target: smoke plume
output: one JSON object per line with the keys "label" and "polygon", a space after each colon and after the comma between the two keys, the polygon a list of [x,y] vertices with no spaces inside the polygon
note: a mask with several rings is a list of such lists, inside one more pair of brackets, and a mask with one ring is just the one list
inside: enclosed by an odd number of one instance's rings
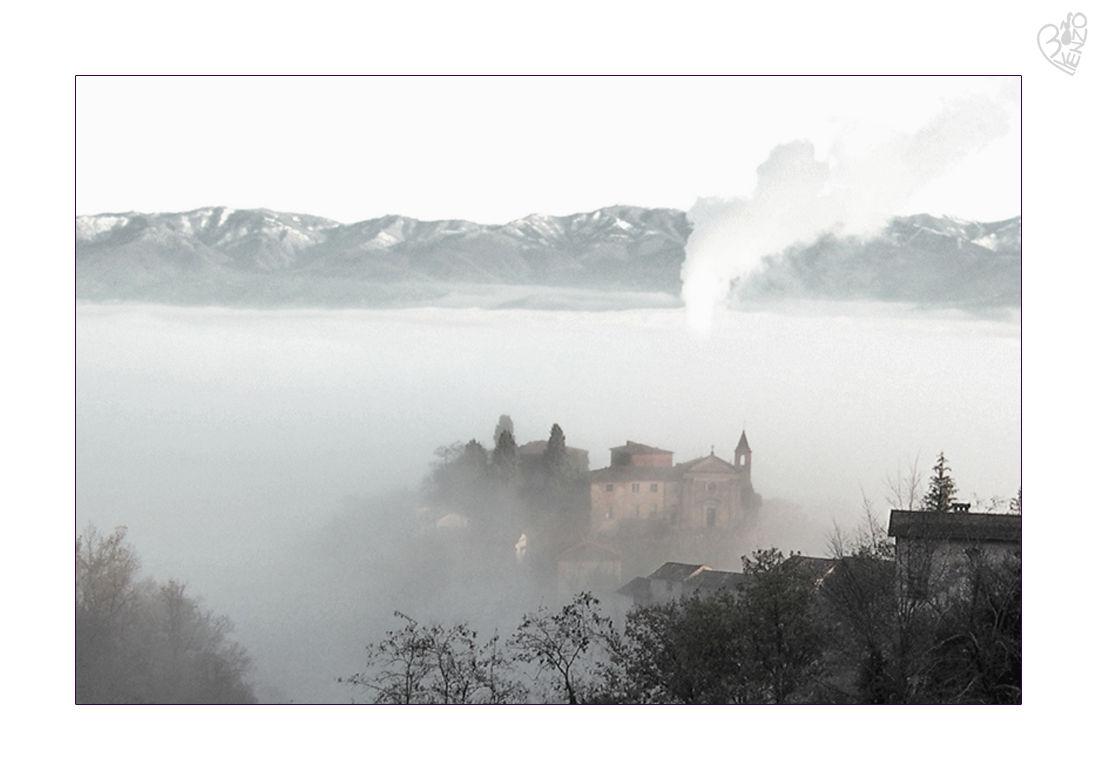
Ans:
{"label": "smoke plume", "polygon": [[751,196],[729,199],[700,197],[688,214],[694,228],[686,248],[686,259],[681,272],[683,297],[691,327],[702,333],[709,329],[714,311],[728,300],[736,280],[758,267],[764,257],[778,253],[798,243],[809,242],[825,234],[868,236],[883,227],[919,190],[967,156],[981,150],[1010,129],[1009,111],[1000,96],[983,94],[952,101],[915,133],[894,133],[868,146],[848,142],[855,128],[849,128],[833,146],[826,160],[817,160],[813,143],[801,139],[776,146],[757,170],[757,184]]}

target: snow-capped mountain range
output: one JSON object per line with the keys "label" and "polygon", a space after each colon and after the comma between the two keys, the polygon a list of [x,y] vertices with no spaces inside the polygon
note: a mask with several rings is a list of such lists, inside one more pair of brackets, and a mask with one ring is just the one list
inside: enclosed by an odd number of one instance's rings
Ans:
{"label": "snow-capped mountain range", "polygon": [[[423,221],[395,215],[349,224],[309,215],[214,207],[169,214],[106,214],[76,217],[76,293],[78,299],[155,301],[165,303],[278,306],[371,306],[429,302],[449,295],[454,287],[498,286],[677,295],[691,226],[684,211],[615,206],[568,216],[533,215],[502,225],[482,225],[466,221]],[[934,276],[948,276],[948,300],[956,299],[956,271],[960,275],[959,297],[970,303],[1019,305],[1020,218],[992,224],[919,216],[894,219],[881,237],[867,242],[829,237],[766,260],[763,270],[739,284],[740,296],[877,297],[884,299],[912,299],[904,293],[910,272],[920,279],[915,298],[932,297]],[[994,288],[979,290],[979,277]]]}

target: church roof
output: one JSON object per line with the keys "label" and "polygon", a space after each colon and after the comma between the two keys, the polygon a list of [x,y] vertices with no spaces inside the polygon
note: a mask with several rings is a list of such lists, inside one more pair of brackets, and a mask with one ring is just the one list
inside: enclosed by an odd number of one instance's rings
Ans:
{"label": "church roof", "polygon": [[737,472],[739,469],[711,453],[710,455],[687,462],[683,464],[685,471],[689,473],[720,473]]}
{"label": "church roof", "polygon": [[745,431],[743,430],[735,450],[736,453],[743,452],[749,453],[752,451],[748,443]]}

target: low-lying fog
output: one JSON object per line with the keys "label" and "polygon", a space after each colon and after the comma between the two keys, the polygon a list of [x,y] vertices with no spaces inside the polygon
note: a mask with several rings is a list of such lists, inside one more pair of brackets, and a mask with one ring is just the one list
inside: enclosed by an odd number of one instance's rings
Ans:
{"label": "low-lying fog", "polygon": [[553,422],[561,424],[569,445],[589,449],[591,469],[608,465],[608,449],[630,439],[673,450],[678,463],[714,451],[728,459],[744,426],[753,450],[753,486],[776,511],[764,543],[823,555],[834,522],[850,527],[858,519],[862,488],[882,512],[884,476],[918,457],[924,471],[943,449],[963,498],[1015,495],[1020,483],[1020,327],[1017,319],[980,319],[956,312],[924,312],[884,305],[812,305],[721,314],[705,339],[688,330],[683,308],[593,312],[464,309],[263,311],[79,304],[76,322],[76,532],[92,522],[105,532],[123,523],[150,576],[183,579],[213,610],[230,616],[253,659],[257,692],[263,701],[349,701],[354,692],[333,680],[361,669],[362,645],[391,627],[394,608],[431,620],[473,619],[482,628],[496,615],[502,635],[510,634],[525,603],[519,590],[454,585],[421,549],[435,543],[405,521],[437,446],[475,438],[489,446],[500,413],[513,417],[517,442],[546,438]]}

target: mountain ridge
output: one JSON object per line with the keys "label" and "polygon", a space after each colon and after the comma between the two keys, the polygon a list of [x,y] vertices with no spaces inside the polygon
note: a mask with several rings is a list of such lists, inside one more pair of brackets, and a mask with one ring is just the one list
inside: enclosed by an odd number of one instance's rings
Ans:
{"label": "mountain ridge", "polygon": [[[347,224],[313,215],[213,206],[185,212],[150,214],[134,212],[77,216],[75,247],[76,297],[88,300],[136,300],[181,304],[369,307],[413,304],[442,299],[454,285],[557,288],[607,292],[678,295],[685,247],[692,228],[685,211],[618,205],[560,217],[536,213],[504,224],[484,225],[466,220],[421,220],[394,214]],[[883,232],[869,240],[828,235],[765,259],[757,271],[738,282],[736,292],[741,298],[762,301],[779,297],[900,300],[972,306],[1019,305],[1020,217],[992,223],[921,215],[893,218]]]}

